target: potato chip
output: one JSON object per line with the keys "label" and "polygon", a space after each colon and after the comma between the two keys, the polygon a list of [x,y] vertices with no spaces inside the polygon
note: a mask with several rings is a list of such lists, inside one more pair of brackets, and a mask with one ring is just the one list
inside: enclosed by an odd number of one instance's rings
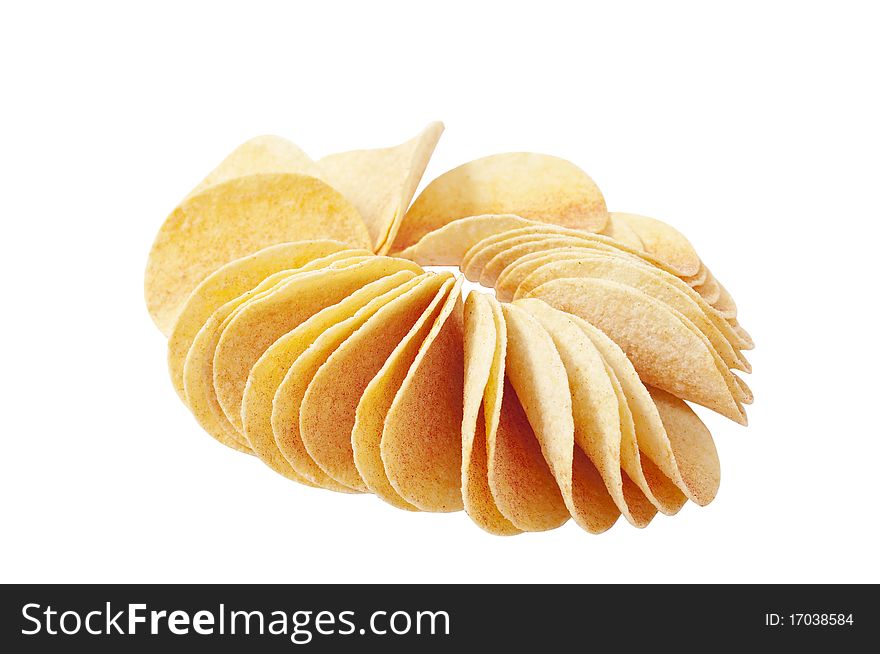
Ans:
{"label": "potato chip", "polygon": [[458,219],[426,234],[417,242],[395,255],[412,260],[421,265],[459,265],[468,250],[479,242],[488,237],[516,228],[535,225],[535,222],[510,214],[489,214]]}
{"label": "potato chip", "polygon": [[358,255],[356,250],[343,250],[309,262],[295,270],[284,270],[271,274],[250,290],[217,308],[195,336],[184,361],[184,380],[185,400],[199,423],[210,435],[235,449],[250,452],[250,447],[243,435],[227,418],[218,401],[214,387],[213,363],[217,344],[223,331],[233,316],[247,303],[263,297],[295,274],[319,269],[330,266],[355,264],[364,258]]}
{"label": "potato chip", "polygon": [[611,212],[606,227],[601,233],[635,249],[644,250],[645,248],[643,243],[633,228],[627,223],[620,218],[619,214]]}
{"label": "potato chip", "polygon": [[[529,225],[485,238],[470,248],[466,253],[460,264],[463,271],[470,269],[472,275],[477,265],[473,261],[474,257],[479,256],[485,261],[491,246],[493,255],[506,254],[495,263],[499,274],[508,263],[521,253],[510,254],[503,251],[516,239],[528,236],[534,236],[535,245],[526,251],[537,251],[542,249],[541,241],[551,237],[563,239],[569,237],[577,241],[577,246],[617,253],[623,256],[631,256],[675,275],[670,267],[649,253],[641,252],[606,236],[552,225]],[[521,243],[529,243],[529,239],[524,239]]]}
{"label": "potato chip", "polygon": [[529,257],[520,267],[506,267],[503,288],[500,282],[495,285],[514,298],[522,297],[538,285],[555,278],[587,276],[599,276],[638,288],[674,307],[689,317],[710,339],[719,352],[724,351],[724,360],[739,369],[749,372],[751,367],[739,350],[750,346],[696,291],[683,282],[680,278],[632,258],[611,256],[607,252],[584,250],[560,250]]}
{"label": "potato chip", "polygon": [[231,153],[188,194],[187,198],[194,196],[206,189],[230,180],[251,175],[269,173],[295,173],[323,179],[321,168],[293,143],[279,136],[265,135],[253,138],[239,146]]}
{"label": "potato chip", "polygon": [[623,492],[623,479],[621,467],[621,420],[619,402],[602,357],[583,332],[572,323],[566,325],[564,315],[538,300],[529,300],[520,304],[538,320],[551,336],[566,370],[572,401],[575,441],[593,461],[612,499],[620,511],[628,521],[635,522],[630,514]]}
{"label": "potato chip", "polygon": [[639,237],[643,244],[643,248],[670,266],[676,274],[683,276],[695,275],[699,270],[701,262],[699,257],[691,244],[682,234],[666,223],[659,220],[634,214],[616,212],[613,214],[615,222],[619,221],[628,225]]}
{"label": "potato chip", "polygon": [[[461,510],[463,506],[461,495],[461,440],[463,371],[461,277],[456,282],[407,374],[386,416],[380,449],[387,476],[393,487],[405,500],[424,511],[445,512]],[[446,383],[436,383],[441,378]]]}
{"label": "potato chip", "polygon": [[607,211],[602,194],[592,179],[572,163],[556,157],[532,153],[507,153],[477,159],[445,173],[430,183],[418,197],[405,215],[391,251],[399,251],[415,243],[426,234],[460,218],[488,214],[514,214],[528,219],[598,232],[606,226]]}
{"label": "potato chip", "polygon": [[341,194],[316,178],[290,173],[275,173],[236,178],[208,188],[182,202],[165,221],[156,238],[150,253],[145,276],[145,295],[150,313],[159,328],[168,335],[188,296],[203,279],[226,263],[253,253],[267,246],[293,240],[332,239],[357,247],[371,248],[371,244],[367,230],[357,211]]}
{"label": "potato chip", "polygon": [[216,309],[251,289],[268,276],[280,271],[295,269],[308,262],[335,252],[369,255],[367,250],[347,250],[345,245],[336,241],[321,240],[283,243],[269,247],[225,265],[207,277],[196,288],[186,301],[168,339],[168,365],[173,384],[181,398],[186,399],[183,384],[183,367],[187,353],[197,333]]}
{"label": "potato chip", "polygon": [[[513,535],[521,532],[498,509],[489,486],[488,473],[487,428],[496,430],[502,402],[499,394],[502,390],[500,382],[503,377],[503,360],[506,350],[506,337],[499,336],[498,317],[503,321],[500,305],[490,296],[475,291],[468,295],[464,309],[464,403],[462,425],[462,496],[465,510],[476,524],[490,533],[498,535]],[[488,412],[491,428],[485,421]],[[483,400],[488,392],[492,399]]]}
{"label": "potato chip", "polygon": [[557,528],[569,520],[570,514],[553,474],[543,455],[540,445],[509,379],[503,377],[500,395],[501,399],[499,416],[496,428],[487,430],[488,484],[499,512],[516,528],[523,531],[543,531]]}
{"label": "potato chip", "polygon": [[600,279],[582,278],[555,280],[534,289],[529,295],[543,300],[554,307],[585,319],[609,335],[626,353],[645,382],[670,392],[678,397],[699,403],[741,424],[745,424],[745,417],[706,343],[685,323],[687,319],[678,312],[638,290],[618,283]]}
{"label": "potato chip", "polygon": [[417,355],[418,351],[434,324],[455,282],[451,275],[443,273],[444,282],[431,302],[364,391],[357,406],[351,437],[354,461],[358,471],[368,489],[380,498],[396,507],[408,510],[419,510],[402,498],[393,487],[388,479],[381,456],[381,443],[385,420],[395,397]]}
{"label": "potato chip", "polygon": [[677,462],[687,486],[690,498],[701,507],[709,504],[716,496],[720,483],[721,472],[716,448],[711,435],[703,423],[685,402],[666,392],[656,388],[647,387],[661,417],[673,449]]}
{"label": "potato chip", "polygon": [[551,337],[535,318],[523,309],[513,305],[503,305],[503,312],[508,332],[508,342],[506,368],[508,376],[556,480],[567,508],[577,524],[591,533],[601,533],[612,526],[620,514],[595,466],[575,443],[572,399],[569,388],[566,369]]}
{"label": "potato chip", "polygon": [[418,266],[405,260],[382,257],[372,257],[352,266],[335,269],[331,268],[296,274],[264,297],[256,299],[239,309],[223,330],[216,347],[213,364],[214,386],[219,404],[232,425],[241,431],[241,402],[247,378],[252,367],[267,348],[280,337],[322,309],[338,302],[369,282],[401,270],[409,270],[415,273],[423,272]]}
{"label": "potato chip", "polygon": [[241,433],[229,422],[218,402],[213,384],[213,360],[217,342],[231,315],[244,303],[263,294],[269,289],[288,278],[292,273],[288,271],[280,271],[267,278],[255,288],[217,308],[197,333],[184,361],[183,379],[186,403],[203,429],[219,441],[236,449],[250,453],[250,447]]}
{"label": "potato chip", "polygon": [[[551,308],[539,300],[532,299],[516,303],[535,317],[550,334],[566,368],[574,407],[575,439],[595,463],[617,507],[632,524],[643,528],[656,512],[655,507],[667,515],[679,511],[686,499],[676,488],[676,483],[682,486],[672,452],[660,425],[661,443],[651,434],[640,433],[626,393],[614,370],[594,344],[587,331],[596,329],[581,319]],[[664,468],[675,481],[668,478],[659,469],[656,474],[639,452],[647,446],[654,458],[663,457]],[[634,489],[624,493],[624,481],[621,475],[621,468],[642,493],[637,495]],[[625,502],[629,500],[638,500],[632,508]]]}
{"label": "potato chip", "polygon": [[688,283],[692,287],[698,286],[704,283],[707,279],[708,271],[705,265],[701,262],[698,272],[694,275],[690,276],[682,276],[682,279]]}
{"label": "potato chip", "polygon": [[571,247],[585,246],[589,248],[595,244],[574,237],[561,235],[537,237],[533,235],[524,235],[500,241],[482,248],[478,245],[471,249],[461,265],[462,271],[466,277],[488,288],[493,287],[498,275],[508,263],[518,257],[526,255],[536,251],[543,251],[548,248]]}
{"label": "potato chip", "polygon": [[[318,338],[337,325],[350,319],[354,323],[362,322],[385,304],[400,295],[402,286],[415,277],[415,273],[407,270],[392,274],[367,284],[339,302],[320,311],[274,342],[261,356],[250,371],[242,400],[242,422],[244,435],[255,454],[271,468],[282,475],[289,476],[293,473],[295,479],[302,475],[293,469],[276,444],[271,421],[274,397],[287,372],[300,355]],[[335,485],[326,483],[327,479],[317,476],[316,482],[326,487]]]}
{"label": "potato chip", "polygon": [[737,310],[736,304],[732,296],[722,284],[718,281],[719,289],[719,297],[712,305],[723,318],[736,318]]}
{"label": "potato chip", "polygon": [[357,407],[363,392],[435,297],[445,278],[431,273],[415,279],[409,288],[382,307],[332,352],[313,377],[303,397],[299,416],[301,437],[306,449],[316,463],[332,478],[345,485],[360,491],[368,490],[355,465],[351,441]]}
{"label": "potato chip", "polygon": [[683,506],[687,499],[668,478],[664,476],[648,457],[643,457],[640,452],[633,411],[627,400],[621,384],[612,368],[608,366],[606,370],[614,388],[621,412],[621,461],[625,474],[623,480],[624,495],[632,517],[631,524],[639,528],[646,527],[659,511],[667,515],[674,515]]}
{"label": "potato chip", "polygon": [[550,262],[536,269],[521,282],[513,298],[523,297],[535,288],[549,281],[565,278],[594,277],[618,282],[640,290],[681,312],[705,335],[727,366],[749,371],[750,366],[696,301],[688,293],[694,291],[678,278],[658,269],[653,269],[616,257],[607,257],[597,254],[582,256],[578,259]]}
{"label": "potato chip", "polygon": [[428,162],[443,131],[443,123],[435,122],[429,125],[416,137],[398,146],[380,149],[350,151],[326,156],[319,161],[319,165],[330,185],[339,191],[356,207],[367,226],[375,251],[380,254],[386,253],[390,248],[404,215],[417,188]]}
{"label": "potato chip", "polygon": [[[541,320],[542,324],[569,323],[581,331],[590,341],[602,360],[616,393],[621,395],[621,404],[627,404],[629,417],[622,420],[620,424],[632,423],[635,437],[632,443],[646,456],[624,461],[624,468],[636,470],[636,477],[640,476],[637,466],[643,470],[649,490],[650,495],[667,498],[657,506],[666,513],[674,513],[683,504],[682,491],[691,499],[697,498],[691,492],[696,483],[683,478],[674,450],[657,409],[647,389],[642,383],[632,364],[618,345],[600,330],[581,318],[552,309],[544,302],[533,298],[515,302]],[[601,379],[594,364],[593,373],[587,380],[587,392],[592,393],[601,388],[601,382],[590,383],[588,379]],[[584,357],[583,353],[576,350],[571,356]],[[569,336],[569,343],[578,341],[576,336]],[[580,372],[589,369],[581,365]],[[581,344],[579,349],[588,349]],[[601,415],[595,410],[592,415]]]}
{"label": "potato chip", "polygon": [[714,278],[709,270],[707,268],[707,277],[705,283],[693,287],[695,291],[701,295],[707,303],[712,304],[720,299],[720,287],[718,283]]}
{"label": "potato chip", "polygon": [[564,246],[545,250],[539,250],[518,256],[507,263],[498,276],[495,283],[496,297],[502,301],[511,301],[522,281],[533,271],[551,261],[576,260],[584,255],[594,253],[594,249],[575,246]]}

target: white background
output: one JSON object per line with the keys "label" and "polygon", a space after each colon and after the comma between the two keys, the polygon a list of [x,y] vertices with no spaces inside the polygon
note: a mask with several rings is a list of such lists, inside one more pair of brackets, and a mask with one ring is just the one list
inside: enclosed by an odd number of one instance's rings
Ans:
{"label": "white background", "polygon": [[[0,273],[2,277],[2,453],[0,457],[0,581],[209,582],[645,582],[878,582],[878,328],[877,324],[878,152],[877,18],[869,3],[652,3],[466,2],[277,3],[146,3],[140,11],[119,3],[29,3],[0,9]],[[389,145],[405,140],[436,118],[448,126],[424,181],[466,160],[497,152],[526,149],[568,157],[589,172],[603,189],[610,209],[656,215],[683,230],[738,300],[741,320],[757,341],[750,382],[756,396],[747,430],[702,411],[716,439],[724,470],[720,495],[707,509],[688,505],[674,518],[659,517],[643,532],[621,523],[604,535],[592,537],[570,524],[559,530],[504,539],[484,534],[463,515],[409,514],[370,498],[339,495],[298,486],[206,437],[174,394],[165,369],[165,345],[142,300],[143,267],[155,232],[178,200],[237,143],[262,132],[286,135],[315,157],[339,150]]]}

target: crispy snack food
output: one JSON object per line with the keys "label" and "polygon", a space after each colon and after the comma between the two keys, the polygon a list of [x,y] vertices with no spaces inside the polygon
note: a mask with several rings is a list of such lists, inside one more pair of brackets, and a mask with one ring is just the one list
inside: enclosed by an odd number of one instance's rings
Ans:
{"label": "crispy snack food", "polygon": [[[701,405],[744,425],[753,394],[738,373],[752,371],[744,354],[754,343],[737,321],[737,305],[682,234],[665,222],[634,214],[607,212],[599,187],[581,170],[563,159],[531,153],[495,155],[467,163],[437,178],[409,205],[444,127],[436,122],[398,147],[337,153],[314,162],[294,144],[276,136],[260,136],[239,146],[195,187],[163,223],[149,256],[145,281],[146,307],[168,340],[168,368],[174,388],[207,433],[230,448],[253,455],[272,470],[301,485],[346,493],[372,493],[394,507],[411,511],[447,512],[464,510],[479,527],[498,536],[553,529],[571,521],[589,533],[602,533],[621,520],[642,529],[659,514],[675,515],[688,501],[705,507],[718,493],[721,469],[712,435],[687,402]],[[465,293],[464,278],[485,287]],[[459,274],[422,266],[457,266]]]}

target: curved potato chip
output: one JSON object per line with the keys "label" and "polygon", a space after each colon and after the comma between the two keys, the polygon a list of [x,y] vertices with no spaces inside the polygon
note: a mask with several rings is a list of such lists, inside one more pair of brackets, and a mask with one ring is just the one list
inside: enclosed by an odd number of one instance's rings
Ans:
{"label": "curved potato chip", "polygon": [[181,398],[185,400],[185,392],[183,386],[183,366],[190,347],[197,333],[216,309],[253,288],[266,277],[277,272],[299,268],[303,264],[336,252],[369,255],[369,250],[346,250],[347,246],[337,241],[320,240],[277,244],[226,264],[203,280],[194,290],[185,303],[168,338],[168,366],[173,385]]}
{"label": "curved potato chip", "polygon": [[[535,236],[536,245],[530,251],[537,251],[541,249],[540,241],[550,237],[556,237],[563,238],[570,237],[577,240],[579,245],[593,249],[599,249],[610,252],[616,252],[624,256],[630,256],[651,265],[675,274],[670,267],[649,253],[638,251],[607,236],[553,225],[529,225],[524,227],[517,228],[485,238],[470,248],[461,262],[460,267],[464,270],[472,265],[471,260],[491,247],[495,248],[494,253],[504,253],[504,245],[514,239],[526,236]],[[505,262],[498,261],[498,274],[516,255],[510,254]]]}
{"label": "curved potato chip", "polygon": [[203,279],[226,263],[250,254],[270,245],[292,240],[333,239],[358,247],[371,248],[369,235],[357,211],[342,195],[320,180],[305,175],[278,173],[236,178],[208,188],[182,202],[163,223],[152,246],[145,275],[145,295],[149,311],[158,327],[168,335],[186,299]]}
{"label": "curved potato chip", "polygon": [[682,279],[688,283],[692,287],[698,286],[706,281],[708,273],[706,266],[701,262],[698,272],[694,275],[688,276],[682,276]]}
{"label": "curved potato chip", "polygon": [[381,441],[386,417],[396,395],[455,282],[451,274],[444,273],[445,280],[434,298],[367,387],[361,397],[357,407],[351,438],[355,465],[367,488],[381,499],[401,509],[416,511],[417,507],[404,500],[395,490],[388,479],[381,456]]}
{"label": "curved potato chip", "polygon": [[575,246],[565,246],[546,250],[537,250],[514,258],[503,268],[496,281],[495,286],[496,295],[500,301],[510,301],[514,298],[516,290],[524,279],[536,269],[551,261],[557,261],[577,259],[586,254],[593,254],[595,249]]}
{"label": "curved potato chip", "polygon": [[[464,310],[464,402],[462,426],[462,496],[465,510],[476,524],[490,533],[498,535],[513,535],[521,532],[497,508],[488,480],[488,462],[484,394],[491,393],[494,397],[489,402],[491,413],[496,414],[500,412],[500,402],[496,395],[501,389],[498,381],[503,375],[503,359],[506,348],[506,340],[498,336],[497,317],[501,311],[500,306],[491,296],[471,291],[466,300]],[[495,421],[492,429],[497,429],[497,414],[489,418]]]}
{"label": "curved potato chip", "polygon": [[[457,511],[463,508],[461,493],[461,436],[463,379],[461,278],[458,278],[446,299],[440,313],[422,345],[387,414],[380,447],[381,456],[389,481],[401,497],[421,510],[439,512]],[[447,383],[437,383],[441,378]]]}
{"label": "curved potato chip", "polygon": [[[689,477],[687,468],[682,466],[675,455],[676,449],[672,444],[657,408],[647,388],[641,381],[634,367],[620,347],[599,329],[579,317],[571,317],[591,340],[613,372],[615,378],[619,383],[631,413],[638,445],[647,457],[640,460],[644,463],[650,461],[656,468],[662,474],[690,499],[696,501],[698,496],[692,493],[693,479]],[[659,490],[657,485],[648,481],[655,493]]]}
{"label": "curved potato chip", "polygon": [[715,360],[706,341],[684,323],[687,319],[675,310],[636,289],[602,279],[579,278],[550,281],[533,290],[529,295],[543,300],[554,307],[581,317],[603,331],[623,349],[645,382],[670,392],[679,397],[699,403],[741,424],[745,424],[745,417]]}
{"label": "curved potato chip", "polygon": [[556,480],[567,508],[578,525],[592,533],[601,533],[612,526],[620,514],[594,465],[575,443],[572,400],[565,367],[551,337],[538,321],[522,308],[512,305],[502,305],[503,312],[508,332],[508,342],[506,368],[508,376]]}
{"label": "curved potato chip", "polygon": [[[533,299],[516,303],[538,319],[551,336],[567,372],[574,408],[575,440],[594,462],[617,507],[630,523],[644,528],[659,508],[664,514],[673,514],[681,508],[686,498],[661,474],[647,474],[646,463],[640,456],[641,448],[633,414],[619,379],[581,326],[585,322],[576,317],[557,310],[538,300]],[[638,495],[634,489],[625,492],[621,468],[642,493]],[[678,474],[673,460],[671,468],[674,475]],[[635,500],[632,508],[626,502]],[[669,447],[668,456],[673,457]]]}
{"label": "curved potato chip", "polygon": [[710,503],[716,495],[720,484],[721,471],[717,453],[711,434],[699,418],[685,402],[666,392],[656,388],[647,387],[661,417],[688,489],[690,498],[701,507]]}
{"label": "curved potato chip", "polygon": [[631,524],[639,528],[647,526],[659,510],[668,515],[676,513],[686,501],[686,497],[675,488],[673,484],[661,474],[654,474],[655,469],[647,457],[641,457],[633,412],[628,403],[621,384],[614,371],[606,361],[606,370],[614,388],[620,410],[622,439],[621,444],[621,461],[624,472],[624,494],[633,519]]}
{"label": "curved potato chip", "polygon": [[695,291],[701,295],[707,303],[712,304],[716,302],[720,299],[720,287],[718,283],[714,278],[709,270],[707,268],[707,279],[703,284],[693,287]]}
{"label": "curved potato chip", "polygon": [[537,319],[552,337],[557,350],[565,367],[572,399],[575,441],[591,459],[599,472],[608,491],[617,507],[628,521],[634,522],[624,498],[620,448],[622,439],[619,402],[601,356],[582,332],[572,325],[565,325],[565,315],[536,300],[520,304]]}
{"label": "curved potato chip", "polygon": [[469,162],[445,173],[430,183],[418,197],[405,215],[392,250],[401,250],[415,243],[426,234],[460,218],[485,214],[512,214],[533,220],[595,231],[603,229],[607,221],[607,211],[604,199],[598,187],[588,175],[572,163],[556,157],[533,153],[505,153],[486,157]]}
{"label": "curved potato chip", "polygon": [[582,245],[588,249],[596,244],[570,236],[560,235],[552,235],[537,237],[533,235],[524,235],[503,240],[484,247],[479,245],[469,251],[461,266],[462,271],[466,277],[488,288],[493,287],[498,275],[509,262],[536,251],[545,251],[549,248],[570,247],[576,247]]}
{"label": "curved potato chip", "polygon": [[[549,262],[533,271],[521,282],[514,295],[515,299],[526,295],[532,290],[549,281],[562,278],[594,277],[618,282],[642,291],[681,312],[705,335],[726,365],[750,372],[750,366],[697,302],[688,293],[694,290],[678,278],[658,269],[653,269],[616,257],[604,257],[600,255],[585,255],[577,259]],[[730,331],[736,342],[740,340]]]}
{"label": "curved potato chip", "polygon": [[539,443],[509,379],[501,378],[499,415],[496,427],[487,431],[488,483],[498,510],[516,528],[523,531],[543,531],[557,528],[569,520],[570,514],[551,470],[543,454]]}
{"label": "curved potato chip", "polygon": [[738,322],[736,318],[728,318],[727,320],[730,324],[732,328],[740,338],[746,344],[743,349],[754,349],[754,342],[749,334]]}
{"label": "curved potato chip", "polygon": [[303,397],[299,417],[302,442],[312,459],[332,478],[345,485],[360,491],[368,490],[355,465],[351,439],[357,406],[365,389],[436,296],[445,278],[432,273],[428,273],[416,279],[405,291],[382,307],[333,351],[311,380]]}
{"label": "curved potato chip", "polygon": [[[370,316],[382,306],[400,294],[399,287],[416,276],[414,272],[401,271],[369,283],[336,304],[326,307],[274,342],[255,363],[249,374],[242,400],[242,415],[243,433],[254,453],[271,468],[282,475],[300,477],[281,452],[276,444],[271,421],[274,397],[286,374],[298,357],[318,338],[336,325],[356,316],[355,322],[363,316]],[[326,480],[321,478],[321,485],[327,487]]]}
{"label": "curved potato chip", "polygon": [[[537,280],[551,281],[549,277],[544,280],[545,274],[536,272],[547,264],[558,264],[564,268],[562,262],[579,261],[586,258],[610,261],[609,266],[624,267],[627,271],[637,266],[641,272],[629,272],[627,277],[649,275],[653,278],[666,282],[678,290],[670,304],[682,303],[681,293],[686,295],[700,310],[735,351],[735,357],[742,370],[750,372],[750,365],[739,350],[749,348],[750,344],[739,335],[725,319],[692,288],[674,275],[632,257],[617,256],[610,252],[572,248],[562,248],[555,250],[532,253],[514,261],[504,268],[496,283],[496,293],[504,299],[520,298],[538,285]],[[643,280],[648,286],[644,288],[638,284],[634,285],[644,291],[657,283]],[[555,277],[575,277],[579,275],[559,274]]]}
{"label": "curved potato chip", "polygon": [[719,289],[719,297],[712,305],[721,316],[725,318],[735,318],[737,314],[737,307],[735,302],[728,290],[718,281]]}
{"label": "curved potato chip", "polygon": [[366,225],[376,252],[382,255],[388,251],[443,130],[443,123],[433,121],[419,135],[400,145],[389,148],[351,151],[329,155],[321,159],[318,164],[331,185],[342,193],[358,210]]}
{"label": "curved potato chip", "polygon": [[213,437],[221,442],[241,451],[251,453],[251,449],[243,435],[229,422],[218,403],[213,384],[213,360],[217,342],[230,317],[239,307],[253,298],[262,296],[265,292],[289,278],[294,273],[284,270],[269,276],[255,288],[217,308],[197,333],[186,355],[183,372],[185,401],[202,428]]}
{"label": "curved potato chip", "polygon": [[614,220],[627,224],[639,236],[645,250],[659,258],[673,268],[676,274],[686,276],[697,274],[701,264],[700,259],[690,242],[677,230],[666,223],[656,219],[634,214],[613,212]]}
{"label": "curved potato chip", "polygon": [[343,250],[312,261],[295,270],[284,270],[271,274],[250,290],[217,308],[197,333],[184,361],[184,381],[185,401],[202,427],[212,436],[235,449],[250,452],[250,447],[242,434],[229,420],[219,404],[214,386],[213,365],[217,344],[223,331],[231,319],[247,303],[264,297],[295,274],[337,265],[353,265],[364,258],[352,250]]}
{"label": "curved potato chip", "polygon": [[372,257],[351,266],[336,269],[330,268],[296,274],[264,297],[254,300],[238,310],[223,330],[216,347],[213,364],[214,386],[218,402],[232,425],[241,431],[241,403],[246,382],[251,368],[267,348],[279,338],[322,309],[338,302],[369,282],[402,270],[418,273],[424,272],[418,266],[407,261],[385,257]]}
{"label": "curved potato chip", "polygon": [[620,219],[619,215],[611,212],[606,227],[601,233],[631,247],[641,250],[646,250],[643,243],[636,232],[627,223]]}
{"label": "curved potato chip", "polygon": [[295,173],[323,179],[321,169],[296,145],[284,138],[272,135],[264,135],[250,139],[236,148],[188,194],[187,199],[208,188],[236,178],[263,173]]}
{"label": "curved potato chip", "polygon": [[517,228],[536,224],[535,222],[510,214],[490,214],[460,218],[424,235],[419,241],[399,252],[395,255],[412,260],[421,265],[459,265],[468,250],[487,237]]}

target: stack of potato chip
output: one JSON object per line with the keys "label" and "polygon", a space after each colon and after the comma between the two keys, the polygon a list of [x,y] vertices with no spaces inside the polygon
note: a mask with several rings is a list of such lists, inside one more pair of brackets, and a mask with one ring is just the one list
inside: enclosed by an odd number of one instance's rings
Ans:
{"label": "stack of potato chip", "polygon": [[[392,148],[346,152],[314,162],[293,144],[278,137],[258,137],[239,147],[199,184],[165,220],[150,253],[145,282],[147,308],[168,339],[169,370],[177,392],[207,432],[227,446],[257,456],[274,471],[303,484],[347,493],[370,492],[400,509],[444,512],[464,509],[482,529],[505,535],[556,528],[570,519],[594,534],[608,529],[621,515],[634,526],[645,527],[657,513],[675,514],[688,499],[705,506],[717,493],[721,472],[712,436],[685,401],[701,404],[744,425],[752,394],[735,371],[750,371],[743,353],[753,342],[737,321],[735,303],[681,234],[660,220],[608,211],[596,183],[570,162],[541,154],[511,153],[478,159],[440,176],[409,206],[443,126],[435,122],[410,141]],[[464,277],[494,291],[462,293]],[[463,275],[423,270],[422,266],[457,266]]]}

